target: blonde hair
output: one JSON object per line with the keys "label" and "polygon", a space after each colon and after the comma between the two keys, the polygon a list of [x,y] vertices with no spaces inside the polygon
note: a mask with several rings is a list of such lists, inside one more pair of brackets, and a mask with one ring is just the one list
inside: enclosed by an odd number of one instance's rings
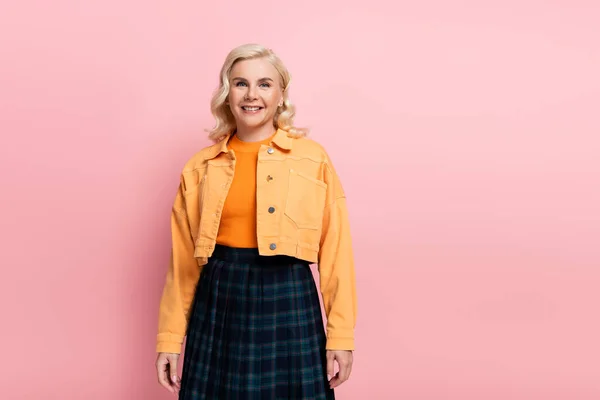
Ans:
{"label": "blonde hair", "polygon": [[291,75],[277,55],[271,50],[259,44],[246,44],[237,47],[230,51],[220,71],[220,81],[219,86],[212,96],[211,103],[211,111],[216,121],[214,128],[207,130],[209,138],[214,141],[218,141],[236,129],[236,123],[234,117],[229,107],[226,103],[230,88],[230,74],[233,67],[236,63],[240,61],[260,58],[264,58],[272,64],[278,72],[281,78],[283,94],[283,105],[276,110],[273,123],[275,127],[287,131],[290,136],[297,137],[301,137],[308,134],[308,129],[294,126],[293,122],[295,115],[295,107],[289,99],[288,95],[288,91],[291,79]]}

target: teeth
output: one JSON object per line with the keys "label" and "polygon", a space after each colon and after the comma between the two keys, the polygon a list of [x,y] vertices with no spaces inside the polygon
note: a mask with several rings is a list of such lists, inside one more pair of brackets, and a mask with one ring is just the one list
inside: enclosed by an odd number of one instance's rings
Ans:
{"label": "teeth", "polygon": [[260,107],[241,107],[245,110],[252,111],[256,111],[260,109]]}

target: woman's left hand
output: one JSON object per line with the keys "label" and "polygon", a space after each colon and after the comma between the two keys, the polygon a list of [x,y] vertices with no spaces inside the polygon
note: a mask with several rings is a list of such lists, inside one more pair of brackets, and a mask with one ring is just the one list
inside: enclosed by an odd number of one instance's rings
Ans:
{"label": "woman's left hand", "polygon": [[[327,368],[327,373],[330,378],[329,382],[330,388],[334,388],[340,385],[348,379],[351,372],[353,361],[353,352],[348,350],[326,350]],[[338,363],[338,372],[334,377],[334,361]]]}

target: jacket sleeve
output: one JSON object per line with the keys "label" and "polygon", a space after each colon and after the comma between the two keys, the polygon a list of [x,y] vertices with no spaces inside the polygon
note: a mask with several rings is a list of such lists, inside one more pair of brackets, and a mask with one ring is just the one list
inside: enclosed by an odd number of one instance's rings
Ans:
{"label": "jacket sleeve", "polygon": [[329,159],[325,164],[324,178],[327,185],[327,192],[322,227],[322,233],[320,243],[318,267],[321,291],[327,320],[327,337],[326,350],[354,350],[354,330],[356,322],[357,310],[356,281],[355,277],[354,260],[346,199],[341,183]]}
{"label": "jacket sleeve", "polygon": [[171,212],[171,228],[172,246],[166,278],[159,307],[158,330],[156,352],[180,353],[189,320],[189,312],[194,296],[201,269],[194,257],[194,245],[187,216],[183,191],[183,180],[179,187]]}

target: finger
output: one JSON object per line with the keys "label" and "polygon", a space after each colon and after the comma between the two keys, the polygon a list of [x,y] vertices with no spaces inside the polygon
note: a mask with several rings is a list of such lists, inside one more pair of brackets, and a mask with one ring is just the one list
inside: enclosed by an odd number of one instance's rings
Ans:
{"label": "finger", "polygon": [[350,374],[351,364],[346,358],[342,360],[338,360],[338,364],[339,370],[335,377],[330,383],[330,387],[333,388],[337,387],[347,380]]}
{"label": "finger", "polygon": [[334,356],[329,356],[328,354],[327,359],[327,371],[328,379],[331,380],[334,376]]}
{"label": "finger", "polygon": [[178,374],[177,368],[178,356],[171,356],[173,357],[169,357],[169,365],[170,379],[173,385],[178,389],[180,388],[180,380]]}
{"label": "finger", "polygon": [[341,385],[344,381],[344,379],[343,381],[340,375],[341,371],[341,369],[330,382],[330,386],[332,389],[337,387]]}
{"label": "finger", "polygon": [[168,367],[166,363],[162,363],[157,365],[157,369],[158,379],[159,383],[165,388],[172,393],[175,393],[174,388],[171,386],[170,381],[168,377]]}

